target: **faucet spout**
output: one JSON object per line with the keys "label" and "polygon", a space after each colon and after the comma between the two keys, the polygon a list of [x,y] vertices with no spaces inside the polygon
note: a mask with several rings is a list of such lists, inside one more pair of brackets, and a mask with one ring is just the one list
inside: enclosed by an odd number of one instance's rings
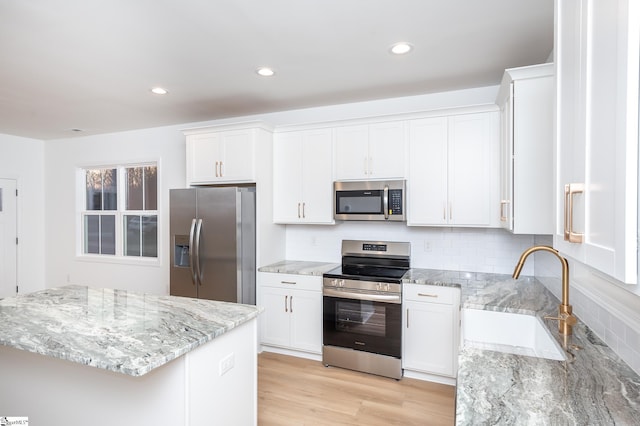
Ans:
{"label": "faucet spout", "polygon": [[562,300],[558,310],[558,317],[559,325],[559,332],[564,335],[572,335],[572,326],[577,322],[576,318],[572,315],[572,307],[569,303],[569,268],[568,261],[558,253],[558,251],[549,246],[540,245],[531,247],[527,249],[522,253],[513,273],[513,278],[518,279],[522,269],[528,256],[533,253],[539,251],[545,251],[555,255],[561,263],[562,269]]}

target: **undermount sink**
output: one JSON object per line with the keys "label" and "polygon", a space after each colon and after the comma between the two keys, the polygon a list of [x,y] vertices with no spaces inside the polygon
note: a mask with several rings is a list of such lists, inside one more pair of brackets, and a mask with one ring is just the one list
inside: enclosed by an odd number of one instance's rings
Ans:
{"label": "undermount sink", "polygon": [[463,346],[468,347],[473,347],[481,349],[562,361],[566,359],[565,353],[538,317],[529,315],[473,309],[463,309],[462,328]]}

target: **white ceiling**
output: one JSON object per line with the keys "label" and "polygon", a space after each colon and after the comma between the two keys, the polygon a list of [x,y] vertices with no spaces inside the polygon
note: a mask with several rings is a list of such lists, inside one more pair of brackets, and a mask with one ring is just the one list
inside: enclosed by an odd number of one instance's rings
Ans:
{"label": "white ceiling", "polygon": [[[498,84],[505,68],[545,62],[553,49],[553,0],[107,0],[0,0],[0,133],[46,140],[231,117],[317,106],[422,94]],[[406,56],[391,56],[389,47],[400,40],[414,44],[414,50]],[[261,66],[274,67],[276,75],[268,78],[258,77],[254,70]],[[170,93],[162,97],[148,91],[154,86],[164,86]]]}

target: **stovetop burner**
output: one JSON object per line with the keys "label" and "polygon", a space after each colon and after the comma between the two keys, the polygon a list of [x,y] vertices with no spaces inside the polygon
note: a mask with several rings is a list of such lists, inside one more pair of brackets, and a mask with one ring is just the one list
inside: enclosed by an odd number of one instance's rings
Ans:
{"label": "stovetop burner", "polygon": [[403,276],[410,269],[410,244],[405,242],[379,242],[348,240],[343,240],[342,245],[342,265],[324,274],[323,277],[368,281],[400,283]]}

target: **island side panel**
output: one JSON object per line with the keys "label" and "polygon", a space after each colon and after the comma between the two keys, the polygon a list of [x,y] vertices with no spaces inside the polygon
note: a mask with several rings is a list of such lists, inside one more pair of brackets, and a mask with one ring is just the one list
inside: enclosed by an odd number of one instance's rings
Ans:
{"label": "island side panel", "polygon": [[0,416],[28,416],[30,423],[54,426],[111,426],[115,424],[134,424],[138,426],[154,426],[167,424],[189,426],[209,426],[213,424],[250,426],[257,424],[257,320],[254,318],[184,355],[142,376],[131,376],[24,351],[0,345]]}
{"label": "island side panel", "polygon": [[187,425],[193,426],[230,425],[257,425],[257,318],[248,322],[215,339],[213,344],[206,345],[186,354],[187,400]]}
{"label": "island side panel", "polygon": [[26,416],[32,424],[59,426],[111,426],[115,424],[156,425],[185,425],[185,359],[181,357],[140,377],[130,376],[4,346],[0,346],[0,416]]}

